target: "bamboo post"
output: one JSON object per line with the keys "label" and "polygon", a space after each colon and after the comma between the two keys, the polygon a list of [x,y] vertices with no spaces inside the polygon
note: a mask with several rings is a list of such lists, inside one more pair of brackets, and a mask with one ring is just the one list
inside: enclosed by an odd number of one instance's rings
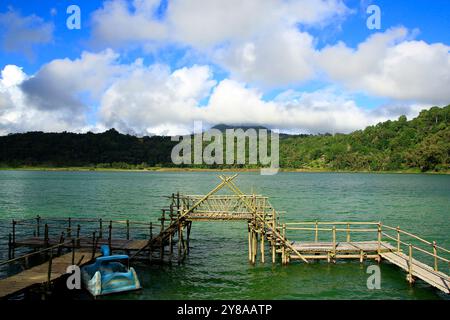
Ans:
{"label": "bamboo post", "polygon": [[187,225],[187,235],[186,240],[187,254],[191,253],[190,252],[190,235],[191,231],[192,221],[189,221]]}
{"label": "bamboo post", "polygon": [[128,219],[126,221],[126,239],[129,240],[130,238],[130,223]]}
{"label": "bamboo post", "polygon": [[318,240],[318,222],[316,219],[315,226],[315,241],[317,244]]}
{"label": "bamboo post", "polygon": [[260,243],[261,259],[261,263],[265,263],[265,251],[264,253],[265,246],[265,242],[263,230],[261,230],[260,238],[261,236]]}
{"label": "bamboo post", "polygon": [[[92,243],[92,259],[96,258],[95,257],[96,245],[96,233],[94,230],[93,234]],[[110,249],[111,251],[111,248]]]}
{"label": "bamboo post", "polygon": [[38,239],[40,236],[40,223],[41,219],[39,215],[37,215],[36,220],[36,232]]}
{"label": "bamboo post", "polygon": [[397,231],[397,252],[400,252],[401,250],[400,232],[400,228],[398,225],[396,229]]}
{"label": "bamboo post", "polygon": [[62,245],[64,241],[64,232],[62,232],[60,236],[59,247],[58,245],[57,255],[58,257],[61,253],[62,247]]}
{"label": "bamboo post", "polygon": [[410,284],[412,284],[414,282],[412,272],[412,253],[413,255],[412,251],[413,249],[411,244],[409,244],[409,254],[408,271],[408,279],[407,279]]}
{"label": "bamboo post", "polygon": [[438,263],[437,252],[437,248],[436,241],[433,241],[433,247],[434,263],[434,270],[437,271],[438,271]]}
{"label": "bamboo post", "polygon": [[377,246],[377,250],[378,256],[380,256],[381,248],[381,237],[382,227],[381,222],[378,223],[377,232],[377,241],[378,245]]}
{"label": "bamboo post", "polygon": [[333,245],[333,258],[336,254],[336,226],[333,225],[332,229]]}
{"label": "bamboo post", "polygon": [[347,223],[347,236],[346,241],[349,242],[351,241],[350,230],[350,223]]}
{"label": "bamboo post", "polygon": [[255,228],[254,235],[253,250],[254,254],[253,259],[253,263],[256,264],[257,253],[258,249],[257,242],[258,244],[258,234],[256,229]]}
{"label": "bamboo post", "polygon": [[276,261],[276,248],[275,246],[276,244],[273,238],[272,239],[272,263],[274,264]]}
{"label": "bamboo post", "polygon": [[252,242],[252,236],[250,226],[250,224],[248,224],[248,258],[249,262],[251,262],[252,256],[252,245],[251,240]]}
{"label": "bamboo post", "polygon": [[71,240],[72,244],[72,265],[76,264],[75,263],[75,252],[76,248],[75,243],[75,239],[73,239]]}
{"label": "bamboo post", "polygon": [[112,249],[112,220],[110,220],[108,229],[109,229],[108,242],[109,248],[110,246],[110,252]]}
{"label": "bamboo post", "polygon": [[181,253],[182,237],[182,232],[181,223],[178,223],[178,263],[182,262],[181,261]]}
{"label": "bamboo post", "polygon": [[18,223],[14,220],[12,220],[12,240],[13,248],[15,247],[16,239],[16,223]]}
{"label": "bamboo post", "polygon": [[45,247],[48,247],[49,245],[49,230],[47,222],[44,227],[44,237]]}
{"label": "bamboo post", "polygon": [[103,237],[103,222],[102,218],[99,218],[99,236],[98,236],[101,240]]}
{"label": "bamboo post", "polygon": [[260,243],[261,259],[261,263],[265,263],[265,233],[264,235],[265,229],[266,220],[265,205],[265,200],[263,203],[263,213],[262,215],[263,219],[261,225],[261,231],[260,238],[261,236]]}
{"label": "bamboo post", "polygon": [[69,216],[68,221],[67,236],[69,238],[71,238],[71,219]]}
{"label": "bamboo post", "polygon": [[77,245],[79,248],[80,244],[80,231],[81,227],[78,223],[77,228],[77,236],[76,234],[77,240]]}
{"label": "bamboo post", "polygon": [[[286,256],[286,251],[284,243],[283,243],[282,248],[282,264],[286,264],[287,261]],[[282,230],[283,242],[286,240],[286,236],[285,238],[286,232],[286,226],[284,223],[282,226]]]}

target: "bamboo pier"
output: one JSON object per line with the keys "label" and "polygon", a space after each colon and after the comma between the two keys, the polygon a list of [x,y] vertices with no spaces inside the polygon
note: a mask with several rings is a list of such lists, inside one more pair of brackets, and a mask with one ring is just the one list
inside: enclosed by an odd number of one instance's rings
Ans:
{"label": "bamboo pier", "polygon": [[[30,256],[56,251],[56,256],[66,261],[70,256],[73,264],[80,252],[89,252],[90,259],[97,256],[101,245],[108,245],[113,252],[124,252],[130,255],[131,259],[149,263],[165,261],[170,263],[175,259],[181,264],[189,253],[191,229],[194,222],[209,221],[241,221],[246,223],[248,232],[247,242],[248,260],[250,264],[271,262],[286,265],[295,261],[310,263],[314,261],[325,261],[332,264],[341,259],[353,259],[361,263],[367,260],[373,260],[379,263],[384,261],[398,267],[406,273],[406,280],[412,285],[417,278],[445,293],[450,293],[449,269],[450,265],[450,251],[433,241],[428,241],[397,226],[393,227],[377,221],[338,221],[334,222],[320,221],[286,222],[281,221],[279,212],[271,204],[268,197],[256,194],[244,194],[233,181],[237,175],[220,177],[220,183],[205,195],[187,195],[175,193],[168,197],[170,203],[167,208],[162,209],[161,215],[157,221],[107,220],[97,219],[47,218],[37,217],[33,219],[12,221],[8,244],[8,261],[0,262],[0,267],[21,263],[28,266]],[[22,272],[14,280],[16,291],[22,291],[31,285],[30,274],[43,273],[45,268],[42,264]],[[0,281],[0,298],[10,296],[12,292],[6,289],[9,277]],[[16,251],[26,248],[35,251],[15,258]],[[58,277],[48,276],[45,284],[48,288]],[[231,193],[218,192],[228,189]]]}

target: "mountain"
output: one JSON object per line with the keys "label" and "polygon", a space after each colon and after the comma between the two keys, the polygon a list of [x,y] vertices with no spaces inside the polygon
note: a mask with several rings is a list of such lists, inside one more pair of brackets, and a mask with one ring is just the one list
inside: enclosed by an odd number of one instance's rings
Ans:
{"label": "mountain", "polygon": [[[436,107],[422,111],[417,117],[408,121],[404,115],[395,121],[388,121],[347,134],[301,135],[280,135],[280,166],[284,168],[373,171],[411,170],[448,172],[450,168],[450,126],[450,105],[442,108]],[[31,132],[20,134],[11,134],[0,137],[0,167],[20,167],[24,166],[39,167],[79,167],[136,169],[155,166],[166,167],[175,167],[171,160],[171,152],[176,143],[170,137],[154,136],[141,138],[130,135],[121,134],[113,128],[103,133],[95,134],[90,132],[83,134],[65,132],[56,133]],[[202,168],[257,167],[256,165],[195,165]],[[245,130],[249,128],[264,129],[258,126],[243,126],[233,127],[219,124],[216,128],[222,131],[233,128],[241,128]]]}

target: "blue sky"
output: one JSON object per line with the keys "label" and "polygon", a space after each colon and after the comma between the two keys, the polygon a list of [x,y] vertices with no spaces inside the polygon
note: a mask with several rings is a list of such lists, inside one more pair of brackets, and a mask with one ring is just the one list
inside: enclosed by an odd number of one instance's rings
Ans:
{"label": "blue sky", "polygon": [[[266,6],[255,0],[247,0],[245,5],[212,1],[207,5],[195,0],[177,1],[163,0],[105,1],[3,0],[0,5],[0,68],[3,82],[0,91],[0,133],[32,130],[55,131],[99,131],[115,126],[121,131],[139,134],[171,134],[190,128],[191,122],[197,119],[212,125],[216,122],[231,123],[256,123],[294,132],[347,132],[384,120],[398,117],[401,112],[414,117],[422,108],[450,103],[449,86],[450,0],[413,0],[407,1],[371,0],[270,0]],[[66,26],[66,9],[71,4],[78,4],[81,10],[81,30],[69,30]],[[368,5],[377,5],[381,11],[381,29],[369,30],[366,26]]]}

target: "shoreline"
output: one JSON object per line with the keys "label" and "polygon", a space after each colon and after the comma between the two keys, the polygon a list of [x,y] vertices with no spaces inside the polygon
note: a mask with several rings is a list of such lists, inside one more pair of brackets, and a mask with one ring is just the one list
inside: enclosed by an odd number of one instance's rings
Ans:
{"label": "shoreline", "polygon": [[[261,168],[225,168],[221,169],[215,168],[181,168],[159,167],[148,167],[140,169],[101,168],[85,167],[19,167],[15,168],[9,167],[0,167],[0,171],[39,171],[68,172],[85,172],[89,171],[102,172],[259,172]],[[391,171],[380,171],[358,170],[335,170],[323,168],[280,168],[279,172],[317,173],[361,173],[384,174],[429,174],[446,175],[450,174],[450,171],[435,172],[431,171],[423,172],[418,169],[397,170]]]}

